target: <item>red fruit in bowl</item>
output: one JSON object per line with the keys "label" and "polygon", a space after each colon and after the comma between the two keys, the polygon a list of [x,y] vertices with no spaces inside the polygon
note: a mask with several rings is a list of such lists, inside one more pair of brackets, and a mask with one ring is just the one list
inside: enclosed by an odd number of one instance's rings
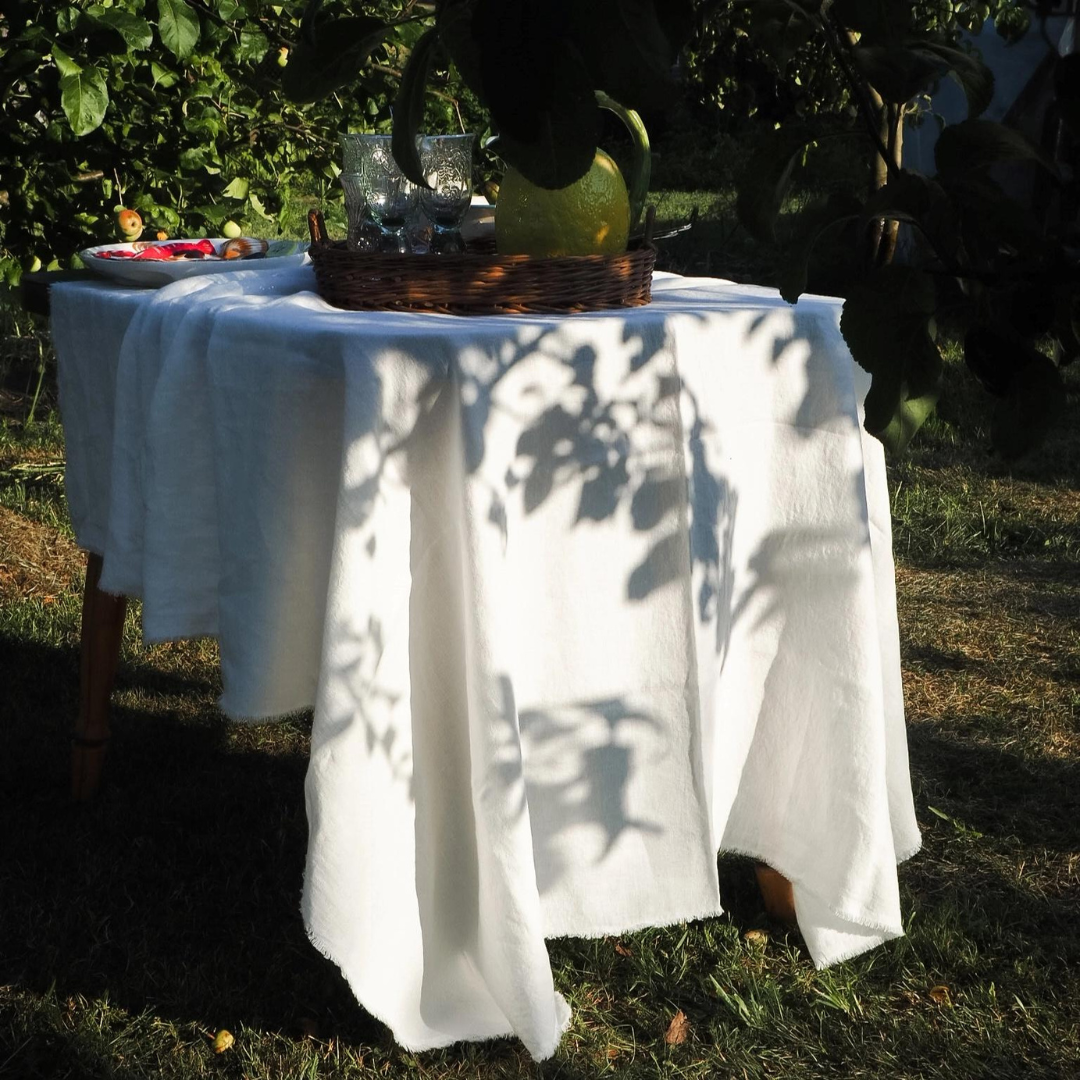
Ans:
{"label": "red fruit in bowl", "polygon": [[117,216],[118,225],[123,235],[129,240],[134,241],[141,235],[143,228],[143,222],[137,211],[125,208],[120,211]]}

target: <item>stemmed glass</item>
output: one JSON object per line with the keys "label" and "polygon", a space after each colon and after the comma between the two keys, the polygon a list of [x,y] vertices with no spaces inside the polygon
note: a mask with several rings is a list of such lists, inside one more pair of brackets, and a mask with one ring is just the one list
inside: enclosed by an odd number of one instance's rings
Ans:
{"label": "stemmed glass", "polygon": [[350,250],[361,252],[371,252],[377,250],[381,236],[380,229],[370,214],[362,175],[357,172],[343,172],[339,178],[345,193],[345,201],[348,225],[347,245]]}
{"label": "stemmed glass", "polygon": [[361,162],[361,175],[369,211],[382,232],[381,251],[408,253],[410,249],[406,226],[415,213],[418,201],[418,188],[404,176],[391,154],[391,136],[375,136],[365,147],[365,153]]}
{"label": "stemmed glass", "polygon": [[432,253],[462,252],[465,248],[460,229],[471,202],[472,182],[472,157],[475,138],[473,134],[456,135],[426,136],[421,139],[419,154],[424,175],[431,187],[421,188],[419,194],[420,204],[433,229],[431,248]]}
{"label": "stemmed glass", "polygon": [[341,137],[344,154],[343,184],[345,175],[358,177],[366,212],[378,227],[380,235],[379,249],[388,252],[407,253],[411,250],[405,225],[415,213],[418,202],[417,187],[402,174],[391,153],[391,135],[348,134]]}

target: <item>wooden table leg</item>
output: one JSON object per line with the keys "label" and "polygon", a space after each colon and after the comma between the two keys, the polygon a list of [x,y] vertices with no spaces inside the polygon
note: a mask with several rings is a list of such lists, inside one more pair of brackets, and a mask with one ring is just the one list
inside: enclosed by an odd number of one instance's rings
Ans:
{"label": "wooden table leg", "polygon": [[102,556],[88,553],[82,612],[80,658],[80,695],[79,710],[72,750],[72,798],[77,801],[89,800],[98,789],[109,737],[109,716],[110,698],[120,651],[127,598],[101,592],[98,587],[102,566]]}
{"label": "wooden table leg", "polygon": [[762,863],[757,863],[755,867],[759,887],[767,913],[770,918],[788,927],[797,927],[797,922],[792,883],[777,871]]}

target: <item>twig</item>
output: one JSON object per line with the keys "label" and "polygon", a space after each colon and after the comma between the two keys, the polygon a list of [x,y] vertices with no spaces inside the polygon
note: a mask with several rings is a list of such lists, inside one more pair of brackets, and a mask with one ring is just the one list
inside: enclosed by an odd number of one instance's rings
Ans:
{"label": "twig", "polygon": [[41,393],[46,369],[44,347],[43,343],[38,340],[39,360],[37,371],[38,377],[26,422],[27,427],[33,426],[34,421],[34,417]]}
{"label": "twig", "polygon": [[[280,46],[293,47],[294,42],[282,35],[279,30],[267,20],[254,15],[253,19],[273,43]],[[196,11],[204,15],[221,26],[229,27],[231,23],[201,0],[183,0],[187,5]]]}
{"label": "twig", "polygon": [[[400,81],[403,71],[384,64],[370,64],[370,70],[387,75]],[[457,99],[450,95],[440,91],[429,85],[426,90],[435,96],[449,102],[457,108]]]}

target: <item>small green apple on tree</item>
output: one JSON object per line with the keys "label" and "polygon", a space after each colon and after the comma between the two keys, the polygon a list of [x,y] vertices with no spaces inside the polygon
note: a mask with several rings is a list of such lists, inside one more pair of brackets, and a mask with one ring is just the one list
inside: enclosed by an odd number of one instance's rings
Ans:
{"label": "small green apple on tree", "polygon": [[132,209],[124,208],[117,213],[117,223],[121,233],[127,241],[134,241],[139,239],[143,231],[143,221],[138,212]]}

